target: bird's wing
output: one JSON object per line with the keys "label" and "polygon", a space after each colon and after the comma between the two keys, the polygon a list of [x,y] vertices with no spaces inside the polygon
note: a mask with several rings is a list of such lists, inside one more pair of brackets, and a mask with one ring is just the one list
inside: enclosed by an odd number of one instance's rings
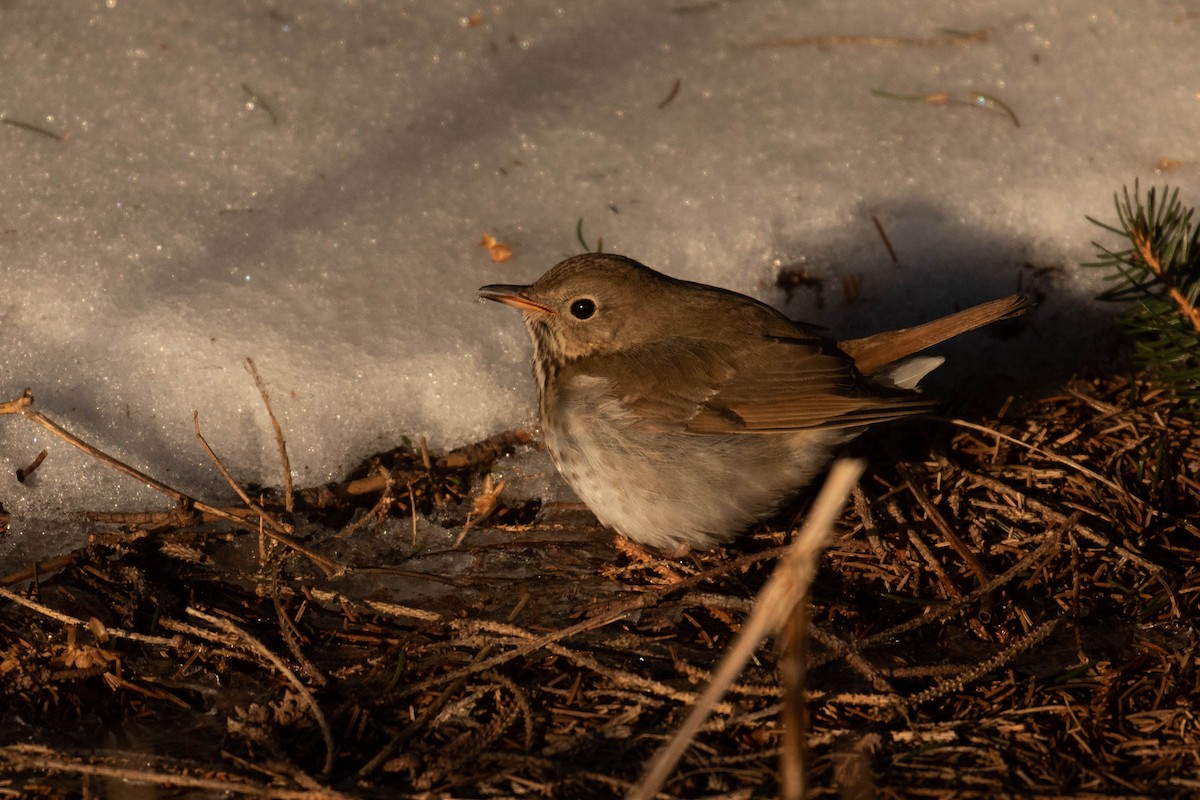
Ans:
{"label": "bird's wing", "polygon": [[935,405],[914,392],[884,388],[864,379],[834,343],[819,337],[768,337],[748,347],[737,347],[695,338],[674,338],[624,349],[620,353],[596,358],[588,371],[605,378],[619,401],[642,429],[673,430],[707,434],[785,432],[856,427],[926,412]]}

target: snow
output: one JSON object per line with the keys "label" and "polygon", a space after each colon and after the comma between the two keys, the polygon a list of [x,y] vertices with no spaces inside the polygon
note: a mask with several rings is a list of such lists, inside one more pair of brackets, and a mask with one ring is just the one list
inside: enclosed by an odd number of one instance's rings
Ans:
{"label": "snow", "polygon": [[[1084,215],[1111,218],[1111,194],[1133,181],[1180,186],[1186,201],[1199,202],[1200,72],[1193,56],[1200,15],[1190,3],[1057,0],[961,3],[634,1],[596,3],[291,0],[274,4],[217,0],[200,4],[10,0],[0,3],[0,116],[58,133],[59,141],[14,124],[0,124],[0,401],[33,387],[37,408],[92,443],[181,490],[215,500],[229,494],[193,438],[192,413],[239,480],[280,484],[274,438],[244,358],[253,357],[272,392],[299,485],[334,479],[364,456],[423,433],[434,447],[450,447],[535,420],[528,342],[516,314],[475,298],[482,283],[528,281],[581,248],[576,233],[674,275],[745,291],[848,336],[918,321],[1024,287],[1047,296],[1033,330],[1014,341],[971,340],[985,362],[1011,347],[1034,368],[1075,368],[1091,359],[1098,277],[1080,269],[1099,233]],[[82,541],[79,511],[164,507],[162,496],[90,460],[19,416],[0,419],[0,500],[13,517],[0,562],[59,552]],[[806,269],[826,282],[821,299],[801,288],[787,304],[775,276],[785,266]],[[483,232],[513,245],[514,259],[497,266],[479,244]],[[879,97],[872,89],[904,95],[949,93],[958,103],[938,105]],[[778,40],[836,36],[932,40],[931,45],[867,39],[780,44]],[[969,106],[978,93],[999,99],[1016,113],[1019,127],[1000,109]],[[50,455],[27,484],[13,478],[44,447]],[[847,303],[841,287],[847,275],[861,281],[861,297]],[[900,260],[893,265],[871,218],[881,223]],[[986,38],[952,40],[943,30],[986,31]]]}

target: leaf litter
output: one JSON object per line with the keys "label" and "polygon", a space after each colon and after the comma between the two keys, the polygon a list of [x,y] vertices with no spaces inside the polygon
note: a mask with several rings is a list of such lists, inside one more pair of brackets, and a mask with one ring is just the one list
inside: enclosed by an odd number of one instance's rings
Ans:
{"label": "leaf litter", "polygon": [[[803,516],[804,507],[759,526],[732,546],[673,560],[623,551],[582,508],[507,499],[491,468],[504,453],[533,446],[525,432],[510,432],[448,454],[431,453],[419,440],[373,458],[337,484],[259,495],[242,507],[220,509],[182,496],[172,513],[91,514],[86,546],[0,582],[0,793],[53,798],[103,795],[142,784],[196,797],[620,797],[636,785],[647,762],[681,724],[752,611],[756,595]],[[1051,396],[1007,402],[999,413],[975,422],[944,420],[872,431],[858,447],[871,453],[869,468],[837,524],[811,594],[805,686],[809,796],[905,798],[1026,794],[1049,797],[1194,796],[1200,785],[1196,608],[1200,595],[1200,434],[1195,413],[1147,378],[1074,380]],[[777,793],[785,704],[778,648],[767,644],[720,699],[658,797],[751,797]],[[28,414],[11,401],[0,412]]]}

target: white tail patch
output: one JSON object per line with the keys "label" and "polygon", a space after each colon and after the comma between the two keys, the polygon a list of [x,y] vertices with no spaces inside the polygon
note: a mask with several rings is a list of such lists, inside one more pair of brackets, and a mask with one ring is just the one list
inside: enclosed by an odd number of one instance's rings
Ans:
{"label": "white tail patch", "polygon": [[904,389],[915,389],[921,380],[945,361],[943,357],[913,357],[896,363],[872,375],[871,378],[882,384]]}

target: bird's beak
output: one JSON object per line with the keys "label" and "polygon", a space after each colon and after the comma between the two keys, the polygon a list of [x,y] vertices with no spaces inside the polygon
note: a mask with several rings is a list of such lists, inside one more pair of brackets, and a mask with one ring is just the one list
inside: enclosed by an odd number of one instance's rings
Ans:
{"label": "bird's beak", "polygon": [[519,309],[526,312],[531,311],[553,314],[553,310],[529,298],[526,292],[529,286],[495,284],[484,286],[479,289],[480,298],[496,301]]}

